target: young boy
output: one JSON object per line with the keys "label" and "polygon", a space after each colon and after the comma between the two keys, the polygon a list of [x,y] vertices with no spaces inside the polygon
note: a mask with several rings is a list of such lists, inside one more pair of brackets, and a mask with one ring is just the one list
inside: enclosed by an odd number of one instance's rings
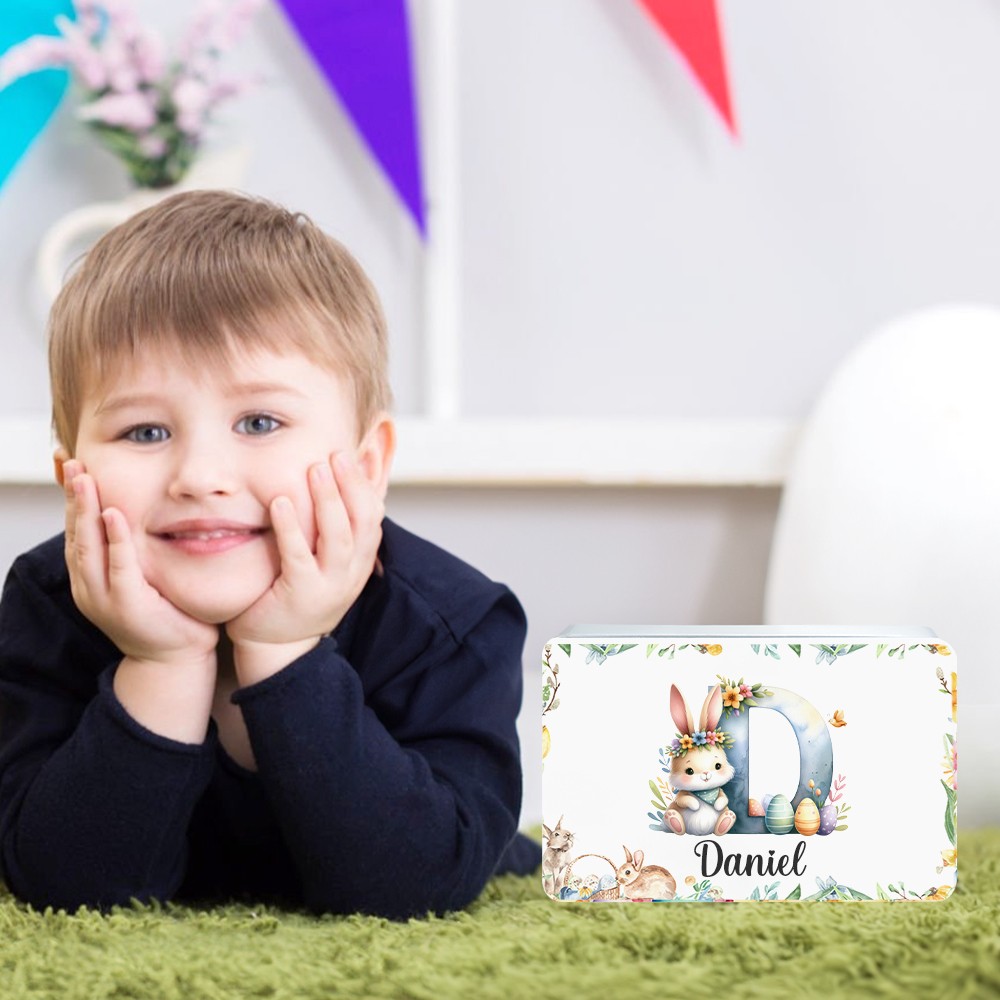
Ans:
{"label": "young boy", "polygon": [[515,719],[521,700],[522,609],[509,590],[382,517],[395,434],[389,417],[384,318],[372,287],[352,256],[305,218],[263,201],[217,191],[173,196],[116,227],[93,248],[55,302],[49,324],[57,477],[66,491],[66,532],[20,557],[11,569],[0,605],[0,868],[11,891],[38,907],[111,906],[132,900],[254,898],[340,913],[359,911],[400,918],[466,906],[495,871],[531,872],[540,861],[540,848],[515,833],[522,787]]}

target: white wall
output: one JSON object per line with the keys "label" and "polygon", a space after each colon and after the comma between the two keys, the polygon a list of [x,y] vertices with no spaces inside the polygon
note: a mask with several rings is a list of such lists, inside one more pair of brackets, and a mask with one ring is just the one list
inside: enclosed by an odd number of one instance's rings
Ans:
{"label": "white wall", "polygon": [[[456,4],[459,85],[457,186],[430,192],[433,206],[457,199],[459,264],[454,275],[462,343],[462,411],[471,416],[803,418],[831,369],[867,332],[886,319],[923,305],[952,300],[1000,302],[995,234],[1000,232],[1000,139],[992,124],[1000,85],[1000,8],[990,0],[850,0],[822,5],[783,0],[720,3],[741,137],[732,141],[670,48],[633,0],[464,0]],[[572,620],[704,622],[760,620],[767,552],[779,498],[774,489],[441,490],[404,487],[391,496],[390,514],[516,587],[532,620],[525,666],[530,685],[523,734],[528,762],[538,759],[533,700],[539,644]],[[426,404],[420,377],[427,251],[276,10],[266,9],[232,66],[266,73],[274,82],[226,110],[219,145],[244,140],[252,148],[245,188],[306,211],[355,250],[384,295],[393,337],[393,375],[401,414],[418,414]],[[47,411],[41,301],[33,281],[33,255],[46,228],[71,208],[125,193],[124,175],[74,122],[67,106],[0,193],[0,417]],[[61,525],[59,493],[43,487],[0,487],[0,563]],[[423,78],[442,0],[413,0]],[[149,23],[178,24],[197,4],[137,3]],[[529,766],[525,820],[540,817],[537,777]]]}

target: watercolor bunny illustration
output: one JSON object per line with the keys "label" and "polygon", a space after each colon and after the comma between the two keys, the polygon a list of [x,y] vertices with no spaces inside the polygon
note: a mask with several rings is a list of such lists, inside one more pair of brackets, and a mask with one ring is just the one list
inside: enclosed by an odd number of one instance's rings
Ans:
{"label": "watercolor bunny illustration", "polygon": [[676,881],[668,869],[655,865],[644,865],[644,854],[642,850],[635,850],[634,855],[623,845],[626,860],[624,864],[618,867],[616,877],[623,896],[630,899],[670,899],[674,897],[676,889]]}
{"label": "watercolor bunny illustration", "polygon": [[543,855],[543,878],[546,890],[551,895],[557,895],[564,884],[564,873],[568,859],[568,852],[573,847],[574,834],[568,830],[563,829],[562,824],[564,816],[561,816],[555,827],[551,829],[543,824],[543,829],[546,839],[546,845]]}
{"label": "watercolor bunny illustration", "polygon": [[677,835],[690,834],[700,836],[711,834],[722,836],[734,825],[737,816],[728,808],[728,799],[721,787],[731,780],[735,772],[726,755],[725,745],[732,740],[723,732],[716,729],[723,710],[721,688],[718,684],[710,691],[703,705],[697,727],[682,694],[675,685],[671,685],[670,702],[671,715],[678,728],[678,736],[666,750],[671,758],[670,782],[676,794],[664,815],[664,823]]}
{"label": "watercolor bunny illustration", "polygon": [[651,899],[673,899],[676,891],[676,881],[668,870],[660,866],[644,864],[644,854],[642,850],[636,850],[633,855],[624,844],[625,862],[616,868],[616,885],[591,894],[588,898],[592,901],[617,901]]}

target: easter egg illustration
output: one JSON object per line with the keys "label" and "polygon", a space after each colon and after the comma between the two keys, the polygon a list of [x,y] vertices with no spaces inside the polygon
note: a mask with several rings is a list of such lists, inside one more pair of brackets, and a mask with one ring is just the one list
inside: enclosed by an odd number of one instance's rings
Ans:
{"label": "easter egg illustration", "polygon": [[820,829],[821,821],[819,811],[814,801],[810,798],[803,798],[794,814],[794,821],[795,829],[804,836],[812,836]]}
{"label": "easter egg illustration", "polygon": [[835,804],[830,803],[822,807],[819,811],[820,823],[818,833],[822,836],[826,836],[833,832],[837,824],[837,808]]}
{"label": "easter egg illustration", "polygon": [[543,725],[542,730],[542,758],[544,759],[548,755],[551,745],[551,738],[550,733],[547,727]]}
{"label": "easter egg illustration", "polygon": [[776,794],[771,797],[765,813],[765,825],[772,834],[788,834],[794,827],[794,813],[790,800],[782,794]]}
{"label": "easter egg illustration", "polygon": [[748,811],[750,816],[765,816],[765,810],[762,804],[757,800],[750,797],[748,805]]}

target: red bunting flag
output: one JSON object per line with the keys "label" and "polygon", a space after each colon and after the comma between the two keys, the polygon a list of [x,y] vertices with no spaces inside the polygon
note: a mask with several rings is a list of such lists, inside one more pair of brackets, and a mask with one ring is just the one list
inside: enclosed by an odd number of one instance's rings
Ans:
{"label": "red bunting flag", "polygon": [[730,96],[716,0],[638,0],[679,51],[735,137],[737,131]]}

